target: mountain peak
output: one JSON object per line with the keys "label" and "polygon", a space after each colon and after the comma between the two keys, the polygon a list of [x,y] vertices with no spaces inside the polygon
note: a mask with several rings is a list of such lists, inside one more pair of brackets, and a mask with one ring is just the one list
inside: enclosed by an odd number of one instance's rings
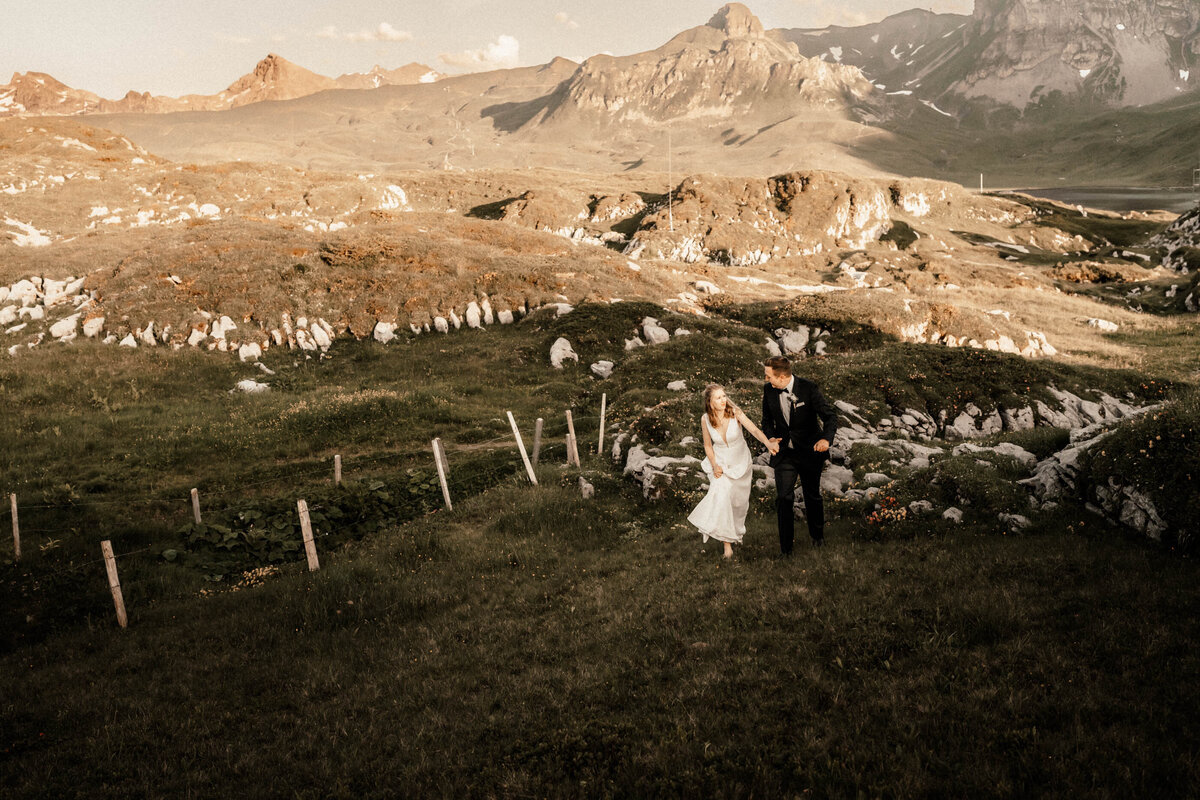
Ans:
{"label": "mountain peak", "polygon": [[723,31],[728,37],[762,37],[764,33],[764,27],[758,18],[744,5],[740,3],[729,3],[724,6],[708,21],[707,26]]}

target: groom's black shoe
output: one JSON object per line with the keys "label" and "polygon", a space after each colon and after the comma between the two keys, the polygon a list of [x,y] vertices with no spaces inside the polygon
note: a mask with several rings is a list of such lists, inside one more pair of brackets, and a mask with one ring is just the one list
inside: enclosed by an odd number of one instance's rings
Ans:
{"label": "groom's black shoe", "polygon": [[824,537],[812,539],[813,546],[817,548],[823,547],[825,543]]}

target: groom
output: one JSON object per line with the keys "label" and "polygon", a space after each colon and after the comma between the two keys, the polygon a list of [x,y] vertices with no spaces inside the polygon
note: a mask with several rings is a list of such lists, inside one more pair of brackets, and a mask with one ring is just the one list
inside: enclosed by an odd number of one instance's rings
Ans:
{"label": "groom", "polygon": [[790,555],[793,550],[795,485],[799,478],[803,495],[809,533],[815,546],[824,545],[824,512],[820,489],[821,474],[837,429],[837,414],[816,383],[793,376],[790,360],[778,355],[764,361],[766,383],[764,387],[762,429],[767,438],[779,444],[779,451],[769,460],[775,474],[777,496],[776,502],[780,545],[783,556]]}

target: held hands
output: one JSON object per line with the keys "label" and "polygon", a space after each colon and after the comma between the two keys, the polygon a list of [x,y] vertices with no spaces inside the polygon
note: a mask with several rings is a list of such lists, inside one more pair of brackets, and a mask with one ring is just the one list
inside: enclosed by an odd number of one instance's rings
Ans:
{"label": "held hands", "polygon": [[718,479],[722,477],[724,471],[719,465],[713,464],[713,474],[715,479]]}
{"label": "held hands", "polygon": [[781,439],[777,438],[769,439],[766,443],[766,448],[771,455],[777,455],[780,449],[780,445]]}

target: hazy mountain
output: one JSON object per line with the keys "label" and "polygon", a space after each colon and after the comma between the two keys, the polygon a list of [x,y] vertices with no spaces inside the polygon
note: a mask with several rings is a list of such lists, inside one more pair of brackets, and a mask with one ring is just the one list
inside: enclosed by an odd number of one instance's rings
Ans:
{"label": "hazy mountain", "polygon": [[874,24],[852,28],[796,29],[777,32],[808,55],[860,66],[868,76],[891,92],[909,91],[947,107],[955,99],[983,99],[1023,109],[1032,104],[1070,102],[1124,106],[1144,105],[1168,100],[1195,87],[1200,80],[1200,5],[1192,0],[976,0],[973,16],[937,15],[920,11],[904,12]]}
{"label": "hazy mountain", "polygon": [[249,73],[241,77],[223,91],[212,95],[159,96],[131,91],[119,100],[104,99],[90,92],[73,89],[44,73],[15,74],[8,85],[0,86],[0,116],[149,113],[158,114],[185,111],[220,111],[269,100],[288,100],[331,89],[370,89],[388,85],[400,85],[432,82],[443,76],[427,66],[415,62],[391,71],[376,65],[370,72],[345,74],[335,80],[303,68],[276,54],[269,54]]}
{"label": "hazy mountain", "polygon": [[6,116],[51,114],[71,115],[97,111],[102,98],[92,93],[71,88],[43,72],[14,73],[9,84],[0,87],[0,117]]}
{"label": "hazy mountain", "polygon": [[365,73],[350,73],[339,76],[336,80],[337,88],[356,89],[372,89],[387,85],[403,85],[433,82],[445,76],[426,65],[414,62],[396,69],[388,70],[378,65]]}

